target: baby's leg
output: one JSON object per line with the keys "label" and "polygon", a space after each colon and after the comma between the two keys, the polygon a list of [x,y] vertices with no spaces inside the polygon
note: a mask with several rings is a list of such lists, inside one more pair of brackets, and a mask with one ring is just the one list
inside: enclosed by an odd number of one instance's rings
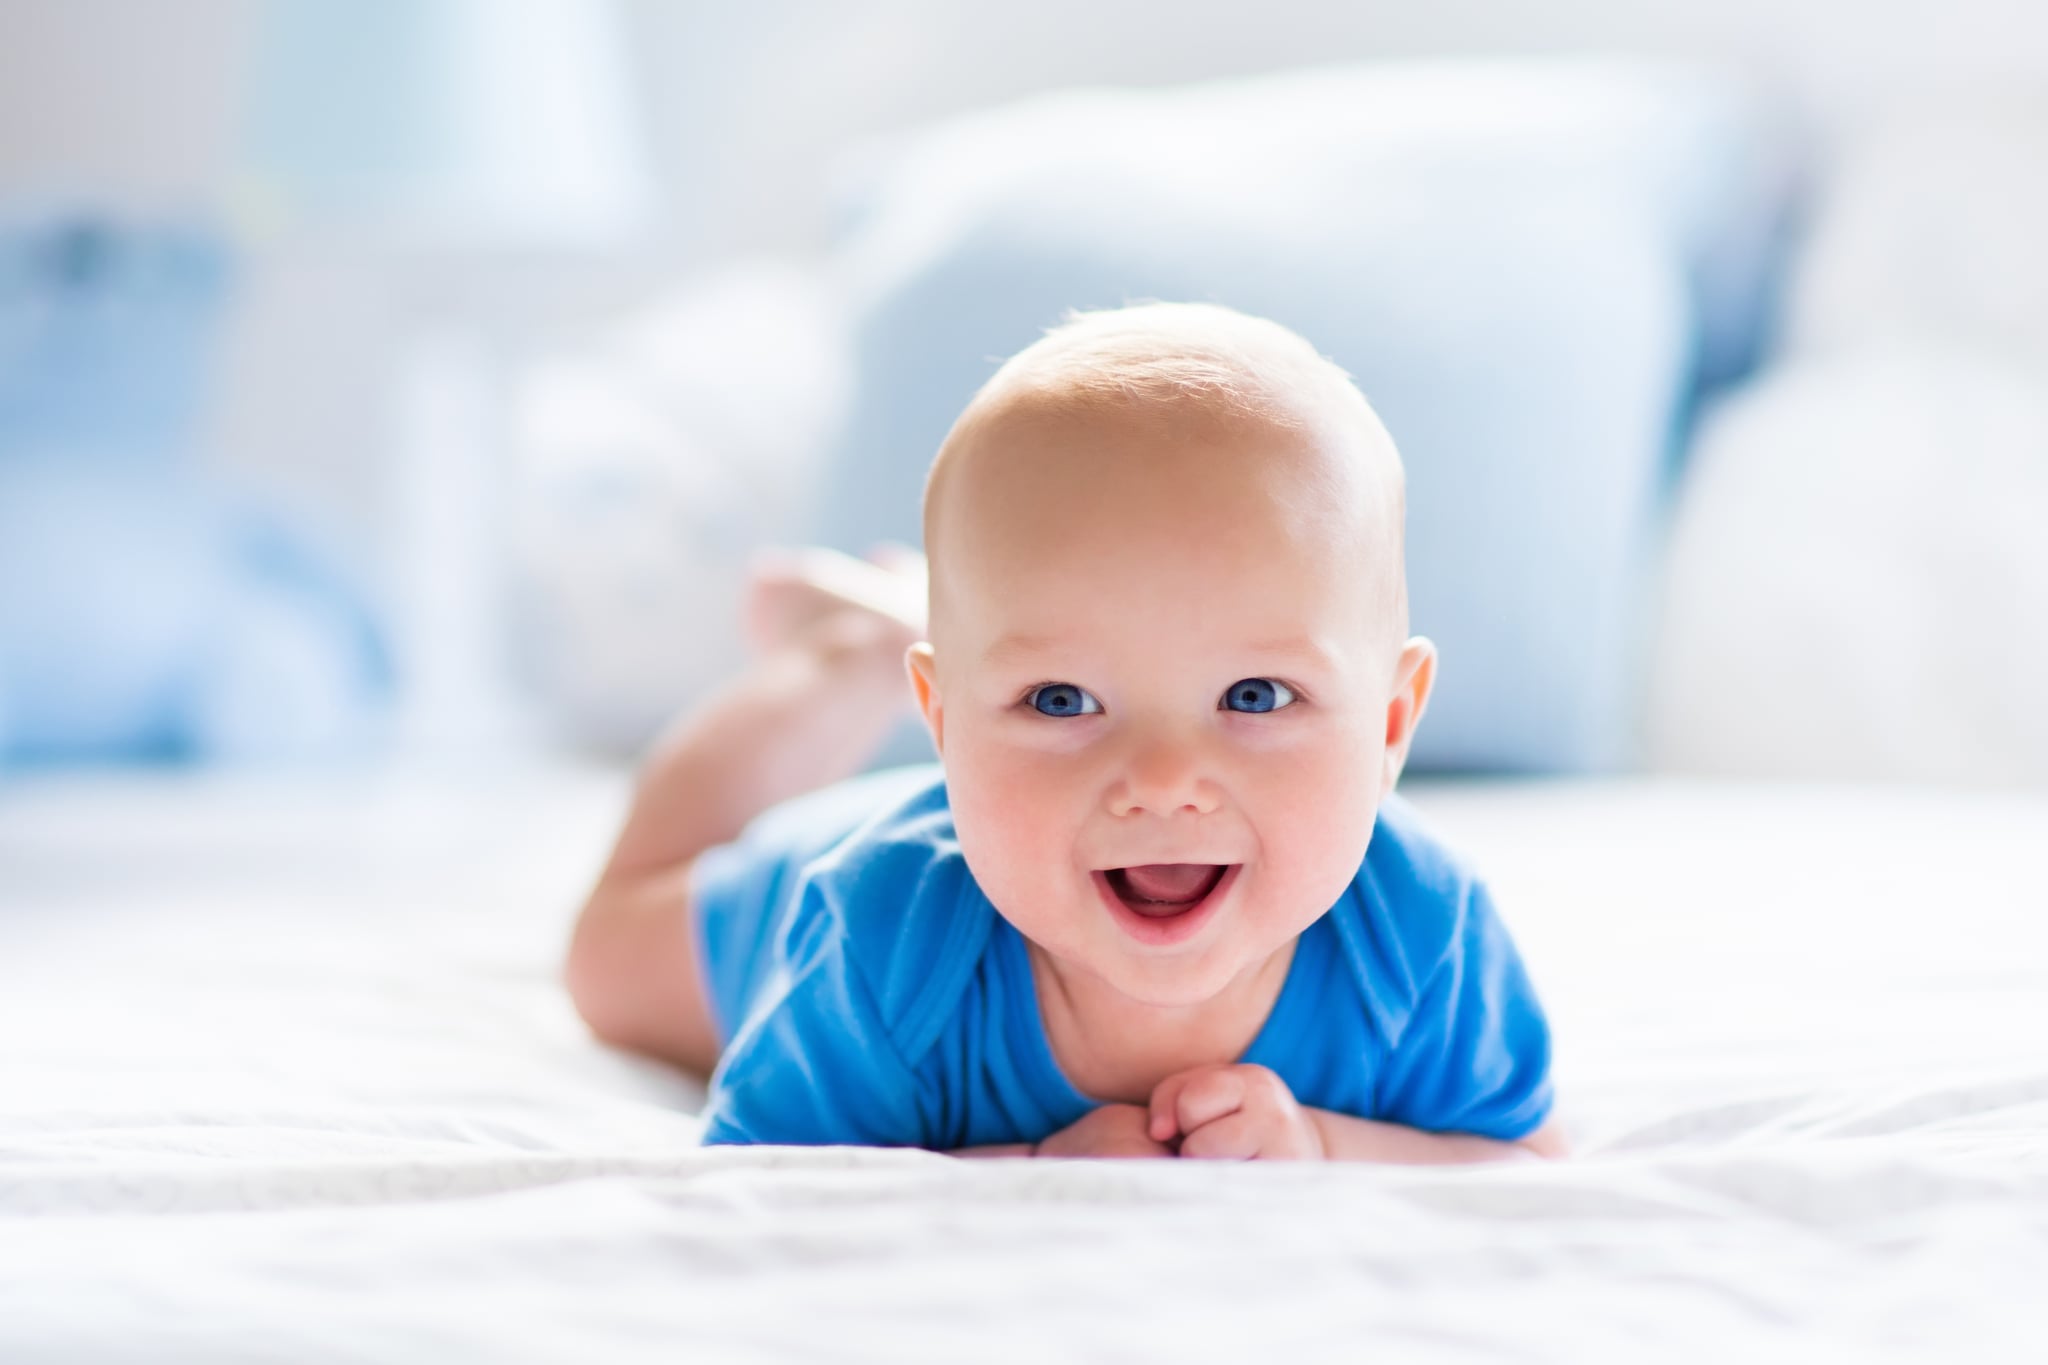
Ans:
{"label": "baby's leg", "polygon": [[744,615],[749,644],[757,655],[768,653],[819,618],[847,608],[859,609],[908,629],[906,645],[924,637],[927,588],[924,556],[909,546],[886,541],[873,547],[864,561],[825,547],[775,548],[758,553],[751,570]]}
{"label": "baby's leg", "polygon": [[660,1056],[705,1077],[715,1065],[719,1048],[705,1001],[686,895],[690,863],[705,849],[733,838],[753,816],[780,801],[857,773],[912,702],[902,656],[923,634],[923,560],[912,551],[891,547],[870,563],[811,549],[766,559],[755,571],[746,610],[755,660],[733,682],[675,723],[653,748],[607,866],[581,912],[570,946],[565,978],[573,1000],[595,1033],[612,1043]]}

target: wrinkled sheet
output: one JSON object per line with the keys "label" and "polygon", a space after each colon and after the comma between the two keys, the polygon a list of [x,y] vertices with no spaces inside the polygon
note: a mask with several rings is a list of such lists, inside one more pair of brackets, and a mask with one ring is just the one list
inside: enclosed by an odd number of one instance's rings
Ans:
{"label": "wrinkled sheet", "polygon": [[0,789],[0,1361],[1098,1360],[1279,1358],[1282,1351],[1406,1361],[1657,1359],[2043,1360],[2048,1346],[2048,918],[2039,869],[2048,811],[2042,798],[1646,781],[1410,786],[1409,795],[1490,879],[1552,1011],[1575,1160],[1472,1169],[957,1160],[913,1151],[694,1150],[696,1089],[681,1077],[592,1043],[554,980],[574,905],[623,807],[621,779],[576,771],[513,771],[470,778],[360,775],[321,781],[70,778]]}

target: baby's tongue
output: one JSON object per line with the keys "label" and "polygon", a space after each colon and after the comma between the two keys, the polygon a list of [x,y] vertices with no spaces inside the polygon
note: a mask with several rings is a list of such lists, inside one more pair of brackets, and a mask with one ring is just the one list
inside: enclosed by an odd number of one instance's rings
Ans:
{"label": "baby's tongue", "polygon": [[1212,865],[1190,864],[1161,864],[1129,867],[1123,870],[1126,883],[1132,896],[1147,900],[1167,902],[1182,902],[1197,898],[1205,889],[1214,871]]}

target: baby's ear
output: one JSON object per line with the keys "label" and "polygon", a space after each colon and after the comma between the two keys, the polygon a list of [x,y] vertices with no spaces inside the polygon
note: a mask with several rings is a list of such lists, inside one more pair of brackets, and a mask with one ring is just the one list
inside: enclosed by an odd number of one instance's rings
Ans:
{"label": "baby's ear", "polygon": [[1385,737],[1386,757],[1383,767],[1382,798],[1393,789],[1407,758],[1416,727],[1426,709],[1433,686],[1437,660],[1437,648],[1426,637],[1416,636],[1406,642],[1395,665],[1393,694],[1387,708]]}
{"label": "baby's ear", "polygon": [[919,708],[932,738],[935,749],[943,753],[943,706],[937,685],[934,647],[929,642],[921,641],[908,646],[905,658],[906,666]]}

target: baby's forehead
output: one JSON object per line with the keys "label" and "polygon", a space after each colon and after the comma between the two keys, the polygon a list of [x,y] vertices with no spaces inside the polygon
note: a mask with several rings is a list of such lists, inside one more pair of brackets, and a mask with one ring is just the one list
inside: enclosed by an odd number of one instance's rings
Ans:
{"label": "baby's forehead", "polygon": [[1351,451],[1328,444],[1312,426],[1272,423],[1240,414],[1078,411],[1062,406],[992,424],[961,449],[953,483],[929,505],[926,532],[934,589],[943,597],[963,573],[973,580],[973,600],[996,603],[1051,574],[1078,575],[1095,586],[1090,595],[1104,607],[1160,583],[1177,584],[1182,594],[1230,592],[1249,566],[1273,571],[1260,579],[1273,600],[1321,599],[1320,586],[1399,575],[1398,491],[1377,487]]}
{"label": "baby's forehead", "polygon": [[1398,476],[1398,456],[1377,416],[1348,375],[1296,333],[1272,321],[1210,304],[1152,303],[1074,317],[1007,361],[972,398],[941,449],[933,472],[936,479],[953,459],[1011,429],[1057,427],[1070,434],[1096,428],[1107,433],[1134,427],[1168,427],[1195,433],[1223,428],[1309,437],[1324,447],[1364,457]]}
{"label": "baby's forehead", "polygon": [[994,397],[950,437],[927,487],[927,541],[954,519],[1016,518],[1022,503],[1073,502],[1078,513],[1105,510],[1135,518],[1161,502],[1182,510],[1207,507],[1228,521],[1263,516],[1301,523],[1302,535],[1363,519],[1376,525],[1399,513],[1401,470],[1376,423],[1366,426],[1307,406],[1203,392],[1163,394],[1030,385]]}

